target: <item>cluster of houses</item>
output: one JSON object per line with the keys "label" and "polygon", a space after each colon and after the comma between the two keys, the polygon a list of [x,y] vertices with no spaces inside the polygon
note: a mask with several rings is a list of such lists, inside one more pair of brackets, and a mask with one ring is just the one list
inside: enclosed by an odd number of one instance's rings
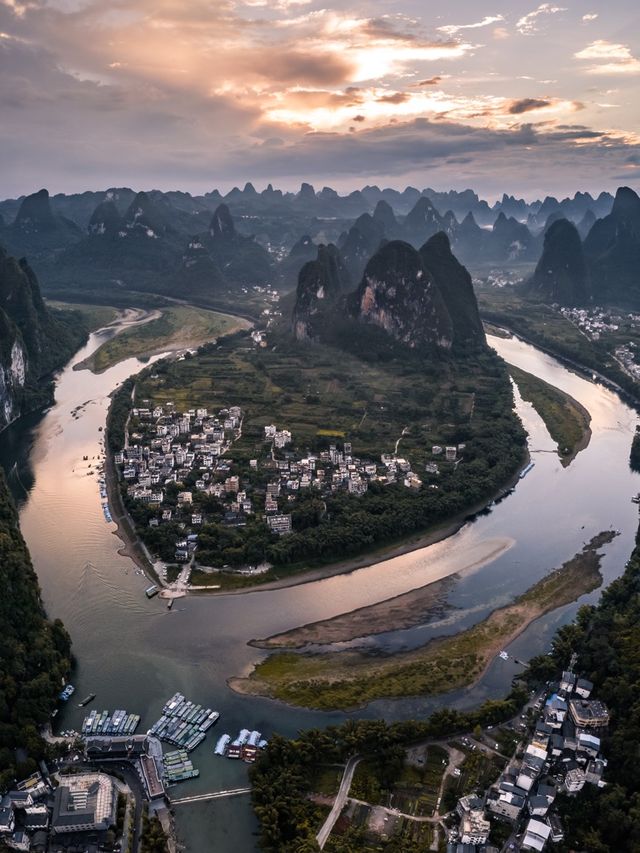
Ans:
{"label": "cluster of houses", "polygon": [[[583,308],[571,308],[554,305],[564,317],[577,326],[593,340],[599,340],[602,333],[615,332],[619,330],[621,319],[612,317],[611,312],[598,306],[587,309]],[[628,320],[632,322],[636,320],[640,322],[640,318],[629,313]]]}
{"label": "cluster of houses", "polygon": [[39,848],[45,851],[48,838],[51,812],[47,804],[53,792],[41,773],[37,772],[28,778],[18,783],[15,788],[0,798],[0,839],[6,846],[16,850],[25,851],[38,848],[37,843],[45,844]]}
{"label": "cluster of houses", "polygon": [[[41,761],[41,772],[34,773],[0,798],[0,847],[36,853],[89,853],[114,849],[114,830],[117,824],[118,788],[123,786],[107,773],[92,768],[80,770],[74,765],[72,772],[52,778],[46,765]],[[86,737],[84,754],[70,757],[74,762],[83,758],[86,763],[102,766],[113,763],[118,771],[125,763],[138,774],[144,797],[157,811],[166,805],[165,774],[162,761],[162,745],[158,739],[147,735]],[[117,841],[118,851],[122,845]]]}
{"label": "cluster of houses", "polygon": [[554,809],[554,801],[559,791],[576,796],[586,784],[604,787],[603,773],[607,763],[601,752],[600,734],[609,725],[609,712],[602,702],[591,697],[593,684],[566,670],[559,682],[536,705],[539,715],[523,751],[508,764],[499,778],[483,796],[470,795],[460,799],[455,810],[460,822],[452,831],[451,850],[463,850],[467,853],[477,850],[487,851],[492,819],[508,822],[513,828],[510,850],[543,851],[547,845],[562,841],[564,836],[561,821]]}
{"label": "cluster of houses", "polygon": [[636,349],[634,341],[628,344],[620,345],[614,351],[614,355],[625,371],[635,380],[640,381],[640,365],[636,361]]}
{"label": "cluster of houses", "polygon": [[117,792],[110,777],[102,773],[84,773],[61,777],[60,784],[53,788],[49,777],[36,772],[2,797],[0,801],[0,839],[10,850],[59,853],[70,850],[90,850],[107,849],[102,845],[107,840],[109,832],[116,823]]}
{"label": "cluster of houses", "polygon": [[[331,444],[327,450],[303,456],[294,452],[292,431],[272,424],[264,426],[264,454],[259,458],[249,460],[245,476],[232,472],[233,460],[230,455],[233,444],[242,434],[243,413],[240,407],[232,406],[211,415],[205,407],[178,413],[171,402],[161,406],[132,409],[133,426],[125,448],[115,455],[128,496],[156,510],[147,523],[152,527],[178,521],[185,532],[175,543],[175,560],[188,563],[197,547],[197,529],[207,520],[194,497],[196,493],[215,496],[225,509],[221,524],[235,528],[245,526],[250,515],[258,513],[273,533],[284,536],[292,531],[291,514],[286,509],[302,489],[315,488],[323,496],[342,490],[355,495],[363,495],[373,481],[385,484],[399,483],[410,489],[418,490],[424,484],[407,459],[394,454],[381,454],[380,463],[353,455],[351,443]],[[439,460],[456,464],[465,445],[445,446],[434,445],[431,450],[432,460],[426,464],[426,475],[439,475]],[[167,487],[174,482],[181,490],[167,501]]]}
{"label": "cluster of houses", "polygon": [[[576,325],[591,339],[597,341],[603,334],[617,332],[622,328],[631,327],[636,330],[640,328],[640,315],[630,313],[623,315],[612,314],[610,310],[598,307],[588,309],[580,308],[569,308],[553,305],[564,317]],[[640,381],[640,365],[636,361],[636,344],[633,340],[627,343],[617,346],[614,351],[615,358],[626,373],[636,380]]]}

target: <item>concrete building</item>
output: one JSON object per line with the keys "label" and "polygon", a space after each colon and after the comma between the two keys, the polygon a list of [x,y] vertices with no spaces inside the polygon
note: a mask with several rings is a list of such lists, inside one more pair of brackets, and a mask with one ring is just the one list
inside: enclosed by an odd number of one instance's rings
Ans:
{"label": "concrete building", "polygon": [[527,850],[531,850],[542,851],[551,833],[551,829],[549,825],[535,818],[531,818],[528,823],[525,831],[525,835],[522,844],[522,849]]}
{"label": "concrete building", "polygon": [[463,815],[460,825],[460,841],[464,844],[484,845],[487,842],[491,827],[490,821],[486,820],[483,810],[471,810]]}
{"label": "concrete building", "polygon": [[53,835],[96,830],[106,830],[115,823],[116,805],[116,791],[110,778],[103,773],[91,773],[66,777],[63,783],[55,790],[51,829]]}
{"label": "concrete building", "polygon": [[609,723],[609,712],[605,705],[600,700],[580,699],[571,699],[569,703],[569,708],[571,717],[576,727],[597,729],[607,727]]}

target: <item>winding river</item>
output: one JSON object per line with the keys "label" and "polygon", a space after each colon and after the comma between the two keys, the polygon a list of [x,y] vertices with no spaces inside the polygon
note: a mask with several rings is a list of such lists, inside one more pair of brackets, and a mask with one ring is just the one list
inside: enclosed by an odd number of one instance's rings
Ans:
{"label": "winding river", "polygon": [[[70,632],[77,661],[76,696],[96,692],[95,708],[123,708],[142,714],[142,732],[155,720],[165,700],[177,690],[220,711],[220,723],[192,756],[202,775],[180,787],[179,796],[240,786],[246,781],[246,765],[213,757],[215,736],[245,727],[292,735],[300,728],[343,720],[345,715],[294,710],[271,701],[236,695],[225,685],[228,677],[248,672],[263,653],[247,645],[248,641],[382,600],[451,574],[448,611],[415,628],[363,641],[389,649],[413,646],[433,636],[460,630],[511,599],[580,550],[584,542],[606,528],[621,532],[605,550],[602,569],[606,584],[621,573],[634,544],[639,512],[629,498],[640,490],[640,478],[628,469],[629,450],[637,415],[608,390],[569,371],[552,358],[515,339],[489,339],[502,357],[571,394],[591,412],[592,440],[567,469],[562,468],[543,423],[528,403],[517,400],[518,410],[529,434],[534,469],[517,485],[514,493],[443,542],[343,575],[289,588],[219,597],[193,596],[176,601],[171,612],[160,599],[146,600],[143,590],[148,584],[129,559],[118,554],[121,543],[103,517],[94,468],[99,454],[110,391],[141,366],[134,358],[98,375],[71,369],[96,349],[110,331],[95,334],[57,378],[56,403],[46,414],[24,419],[3,433],[0,454],[20,507],[21,526],[39,577],[48,614],[62,619]],[[224,853],[256,850],[256,827],[247,796],[176,807],[178,837],[188,851],[214,850]],[[440,705],[467,706],[507,693],[516,665],[497,659],[475,689],[430,699],[376,702],[357,715],[393,719],[424,714]],[[510,648],[516,656],[524,659],[545,649],[555,629],[574,615],[579,604],[598,599],[596,592],[533,623]],[[59,728],[79,727],[84,713],[72,701],[57,718]]]}

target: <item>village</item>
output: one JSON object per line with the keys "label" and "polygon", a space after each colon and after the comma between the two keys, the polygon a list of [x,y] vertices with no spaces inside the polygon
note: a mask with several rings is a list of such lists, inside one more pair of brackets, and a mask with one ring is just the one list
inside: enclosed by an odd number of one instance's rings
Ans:
{"label": "village", "polygon": [[212,414],[204,407],[178,413],[170,402],[162,406],[133,408],[127,446],[114,456],[127,498],[148,509],[146,523],[149,529],[179,524],[172,557],[177,563],[191,563],[198,546],[198,532],[211,520],[229,528],[244,528],[250,519],[264,523],[272,534],[283,537],[293,531],[291,509],[300,493],[312,489],[322,498],[342,490],[357,497],[365,494],[371,483],[398,484],[415,491],[423,487],[423,477],[428,480],[424,487],[438,489],[437,478],[443,465],[453,466],[459,462],[465,445],[445,446],[433,445],[422,477],[413,471],[410,461],[393,453],[381,454],[379,462],[354,455],[350,441],[329,443],[327,448],[314,454],[297,453],[291,430],[271,424],[264,425],[262,439],[263,453],[247,460],[244,453],[234,459],[233,446],[242,437],[244,414],[240,407],[232,406]]}
{"label": "village", "polygon": [[[551,684],[537,696],[530,710],[529,725],[526,712],[510,725],[525,734],[527,739],[520,739],[515,752],[496,781],[486,790],[467,794],[458,800],[448,832],[448,853],[489,853],[498,849],[489,840],[492,829],[498,821],[511,829],[501,849],[505,851],[529,850],[540,851],[564,839],[564,829],[553,803],[558,795],[577,796],[585,785],[605,786],[603,775],[607,762],[601,751],[601,735],[609,725],[609,711],[602,702],[592,697],[593,684],[568,670],[563,673],[559,683]],[[493,740],[493,732],[487,732],[486,736]]]}

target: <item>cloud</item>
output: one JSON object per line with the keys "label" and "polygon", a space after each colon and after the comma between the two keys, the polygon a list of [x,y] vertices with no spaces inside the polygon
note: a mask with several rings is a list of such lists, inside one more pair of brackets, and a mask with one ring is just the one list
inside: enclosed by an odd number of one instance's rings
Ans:
{"label": "cloud", "polygon": [[520,114],[550,106],[552,102],[548,100],[529,98],[523,98],[512,102],[508,107],[509,114],[514,115]]}
{"label": "cloud", "polygon": [[410,99],[410,95],[408,93],[400,92],[396,92],[389,94],[380,96],[376,99],[378,103],[399,104],[404,103]]}
{"label": "cloud", "polygon": [[587,13],[582,16],[582,21],[583,23],[587,23],[591,22],[595,20],[599,17],[598,13]]}
{"label": "cloud", "polygon": [[575,58],[581,60],[594,60],[595,64],[584,69],[587,74],[617,75],[622,74],[640,74],[640,60],[633,56],[628,46],[618,43],[614,43],[604,40],[596,40],[580,51],[574,54]]}
{"label": "cloud", "polygon": [[543,16],[551,15],[566,11],[566,7],[554,6],[548,3],[543,3],[531,12],[521,17],[516,24],[516,28],[519,33],[529,35],[538,31],[540,23],[539,19]]}
{"label": "cloud", "polygon": [[482,28],[490,25],[494,23],[498,23],[505,20],[501,14],[493,16],[486,16],[480,21],[475,23],[458,25],[446,25],[438,27],[438,31],[442,32],[448,35],[452,36],[456,34],[461,30]]}
{"label": "cloud", "polygon": [[285,11],[297,7],[309,5],[313,0],[241,0],[241,5],[251,8],[266,8],[266,7],[280,11]]}
{"label": "cloud", "polygon": [[[597,145],[604,163],[619,172],[635,141],[611,130],[567,127],[578,105],[562,96],[561,83],[529,81],[524,91],[499,36],[498,15],[478,14],[478,21],[429,31],[426,20],[393,13],[367,16],[362,6],[289,0],[121,0],[0,0],[0,45],[0,151],[0,183],[3,193],[28,191],[25,181],[69,190],[123,183],[210,189],[211,181],[318,176],[351,181],[351,177],[396,176],[438,168],[438,181],[521,182],[521,176],[539,174],[569,176],[587,174],[597,161]],[[580,57],[575,68],[634,63],[628,47],[625,54]],[[520,21],[528,33],[560,8],[546,3]],[[494,37],[486,51],[491,69],[469,35],[483,29]],[[588,104],[584,125],[593,125],[598,115],[596,104]],[[499,67],[498,59],[509,60],[508,72]],[[546,62],[543,43],[537,61]],[[560,77],[553,67],[544,73]]]}

